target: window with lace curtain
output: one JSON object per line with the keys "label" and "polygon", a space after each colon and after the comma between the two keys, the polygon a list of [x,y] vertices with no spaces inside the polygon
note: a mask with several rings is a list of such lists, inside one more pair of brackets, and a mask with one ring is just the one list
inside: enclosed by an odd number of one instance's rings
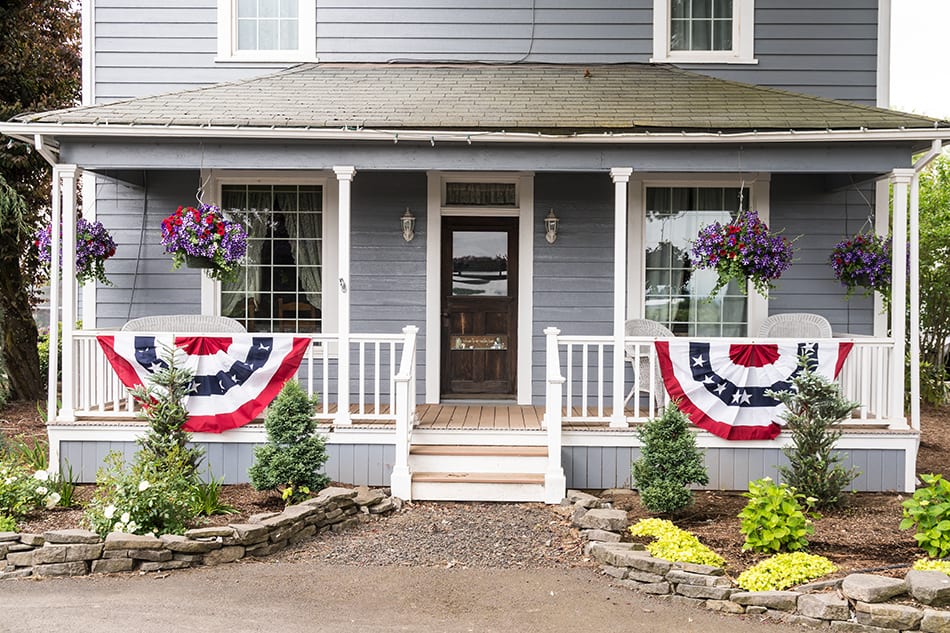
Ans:
{"label": "window with lace curtain", "polygon": [[322,250],[323,194],[321,186],[287,185],[229,185],[222,185],[220,206],[232,218],[243,222],[249,235],[246,261],[237,280],[221,284],[221,314],[239,320],[251,332],[291,332],[310,333],[322,331]]}
{"label": "window with lace curtain", "polygon": [[[678,335],[699,336],[746,336],[748,315],[748,297],[740,291],[735,281],[731,282],[710,300],[708,296],[718,279],[714,270],[692,270],[689,255],[691,244],[701,228],[714,222],[727,223],[737,216],[740,205],[740,188],[718,187],[647,187],[646,192],[645,244],[645,317],[663,324]],[[742,210],[749,210],[749,192],[747,188],[741,197]]]}

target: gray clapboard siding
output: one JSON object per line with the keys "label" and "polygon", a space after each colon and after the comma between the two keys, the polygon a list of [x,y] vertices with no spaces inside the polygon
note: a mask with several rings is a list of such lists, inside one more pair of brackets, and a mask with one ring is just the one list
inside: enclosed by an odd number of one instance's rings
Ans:
{"label": "gray clapboard siding", "polygon": [[796,254],[793,265],[776,284],[769,303],[769,314],[788,312],[815,312],[831,320],[834,333],[871,334],[873,322],[873,300],[859,295],[846,300],[844,287],[834,280],[832,270],[828,262],[833,245],[848,236],[869,227],[868,218],[873,217],[874,189],[871,183],[827,192],[822,176],[775,174],[771,181],[770,228],[784,230],[786,237],[807,236],[795,243]]}
{"label": "gray clapboard siding", "polygon": [[[568,488],[587,489],[599,489],[615,487],[632,487],[630,469],[632,462],[640,457],[640,448],[618,447],[571,446],[562,448],[562,460]],[[768,476],[778,481],[782,481],[776,466],[787,466],[789,462],[779,448],[705,448],[705,464],[710,482],[703,488],[713,490],[747,490],[749,481]],[[856,468],[860,473],[851,486],[852,490],[874,492],[902,490],[904,485],[905,452],[899,450],[853,449],[844,452],[843,466]]]}
{"label": "gray clapboard siding", "polygon": [[[371,445],[327,444],[328,459],[323,471],[334,481],[356,485],[388,486],[394,459],[394,445]],[[77,482],[95,482],[96,473],[109,453],[115,451],[121,453],[125,461],[130,461],[139,447],[133,442],[83,441],[65,441],[60,444],[61,455],[60,464],[62,469],[70,468]],[[242,443],[211,443],[198,442],[194,444],[206,451],[202,467],[205,478],[223,478],[226,484],[245,483],[249,482],[247,472],[254,462],[254,448],[260,444]]]}
{"label": "gray clapboard siding", "polygon": [[[329,62],[382,62],[394,60],[436,60],[555,63],[648,62],[653,54],[653,0],[538,1],[532,16],[531,1],[480,0],[462,7],[449,0],[310,0],[317,3],[317,58]],[[179,90],[258,75],[291,64],[217,62],[217,13],[215,0],[95,0],[95,99],[99,102]],[[683,67],[724,78],[871,104],[875,101],[877,42],[877,0],[812,0],[792,3],[787,0],[755,0],[755,65],[695,64]]]}

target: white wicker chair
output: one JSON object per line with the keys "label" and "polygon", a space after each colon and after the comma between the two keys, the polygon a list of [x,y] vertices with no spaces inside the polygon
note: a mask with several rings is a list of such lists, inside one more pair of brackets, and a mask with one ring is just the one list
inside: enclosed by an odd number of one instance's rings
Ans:
{"label": "white wicker chair", "polygon": [[163,315],[142,317],[130,320],[121,327],[121,331],[156,332],[195,333],[243,333],[247,330],[236,320],[226,317],[219,316],[186,314],[187,315]]}
{"label": "white wicker chair", "polygon": [[[630,319],[625,322],[625,335],[630,336],[663,338],[671,338],[676,335],[661,323],[647,319]],[[642,351],[638,351],[638,345],[625,345],[625,360],[631,364],[632,369],[640,378],[640,391],[650,392],[649,378],[650,374],[650,356],[644,355]],[[658,365],[654,364],[653,371],[654,380],[653,393],[657,394],[663,392],[664,386]],[[626,397],[624,402],[625,406],[636,393],[636,382]]]}
{"label": "white wicker chair", "polygon": [[808,313],[786,313],[769,316],[761,325],[758,332],[758,336],[776,338],[819,339],[832,337],[832,329],[828,320],[820,315]]}

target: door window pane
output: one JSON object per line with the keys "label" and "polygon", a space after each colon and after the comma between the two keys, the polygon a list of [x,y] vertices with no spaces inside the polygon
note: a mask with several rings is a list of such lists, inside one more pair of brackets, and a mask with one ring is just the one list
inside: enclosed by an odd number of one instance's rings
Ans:
{"label": "door window pane", "polygon": [[508,296],[508,232],[482,231],[462,231],[453,231],[452,240],[452,296]]}

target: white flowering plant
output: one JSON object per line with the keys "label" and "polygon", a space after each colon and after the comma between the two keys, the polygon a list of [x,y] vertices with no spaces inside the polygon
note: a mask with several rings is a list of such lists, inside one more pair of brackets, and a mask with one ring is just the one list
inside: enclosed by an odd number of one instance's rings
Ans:
{"label": "white flowering plant", "polygon": [[0,516],[8,517],[14,521],[37,509],[55,507],[60,501],[60,494],[54,490],[55,482],[47,470],[33,470],[8,458],[0,459]]}
{"label": "white flowering plant", "polygon": [[165,459],[139,459],[127,465],[120,453],[111,453],[97,475],[97,489],[85,510],[84,523],[103,537],[110,532],[121,532],[133,534],[181,534],[197,514],[194,502],[196,478],[187,461],[174,452]]}

